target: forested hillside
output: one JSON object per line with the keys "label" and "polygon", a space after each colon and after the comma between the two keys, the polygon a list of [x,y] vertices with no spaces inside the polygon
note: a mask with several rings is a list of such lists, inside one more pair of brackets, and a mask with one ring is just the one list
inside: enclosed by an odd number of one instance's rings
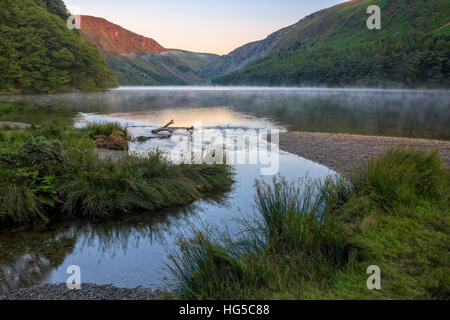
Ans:
{"label": "forested hillside", "polygon": [[[275,85],[306,86],[313,85],[338,86],[415,87],[450,87],[450,28],[449,23],[450,1],[438,0],[389,0],[354,0],[310,15],[292,27],[274,46],[264,57],[235,72],[213,81],[218,84]],[[382,26],[381,30],[369,30],[366,26],[367,6],[375,4],[381,7]]]}
{"label": "forested hillside", "polygon": [[387,87],[450,87],[450,36],[433,37],[432,35],[418,34],[411,33],[397,38],[376,41],[359,46],[336,49],[332,47],[322,47],[315,49],[300,49],[294,52],[282,53],[276,56],[263,59],[249,65],[245,68],[215,81],[218,84],[225,84],[236,83],[248,85],[254,85],[319,86],[354,86]]}
{"label": "forested hillside", "polygon": [[64,3],[60,0],[0,0],[0,93],[22,93],[57,92],[73,90],[97,90],[117,86],[115,75],[100,55],[97,48],[81,39],[78,32],[69,29],[64,18],[68,17]]}
{"label": "forested hillside", "polygon": [[37,4],[47,9],[47,11],[54,14],[59,16],[60,17],[64,20],[66,20],[69,16],[67,9],[64,2],[60,0],[34,0]]}

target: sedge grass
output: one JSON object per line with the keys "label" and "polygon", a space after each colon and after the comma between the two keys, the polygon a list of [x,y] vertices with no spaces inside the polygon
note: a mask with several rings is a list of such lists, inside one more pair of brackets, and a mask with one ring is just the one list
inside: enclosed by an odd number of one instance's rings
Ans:
{"label": "sedge grass", "polygon": [[[305,179],[293,184],[283,179],[275,179],[271,185],[257,183],[256,210],[256,219],[247,222],[243,233],[237,239],[223,242],[215,233],[196,231],[194,238],[180,240],[180,247],[171,257],[170,269],[173,276],[172,288],[177,297],[191,299],[450,299],[450,280],[448,270],[450,263],[450,249],[449,171],[444,166],[437,153],[411,149],[392,149],[382,156],[369,162],[357,171],[347,177],[330,177],[322,181],[313,181]],[[365,284],[369,276],[366,271],[370,265],[380,266],[382,274],[382,290],[369,290]],[[223,269],[224,261],[228,267]]]}

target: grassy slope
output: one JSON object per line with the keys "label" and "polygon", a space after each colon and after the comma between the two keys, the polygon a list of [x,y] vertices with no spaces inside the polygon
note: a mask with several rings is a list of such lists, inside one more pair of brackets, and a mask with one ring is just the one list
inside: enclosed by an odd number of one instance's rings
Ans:
{"label": "grassy slope", "polygon": [[[368,1],[353,1],[314,13],[299,22],[296,27],[286,34],[266,56],[233,73],[213,81],[218,84],[311,85],[321,84],[326,85],[389,85],[392,81],[393,85],[402,85],[402,81],[407,81],[409,76],[405,76],[405,70],[414,71],[413,75],[422,71],[421,67],[407,67],[401,66],[403,71],[397,79],[389,76],[396,72],[386,72],[381,75],[377,75],[375,70],[371,70],[365,66],[360,66],[364,59],[367,63],[380,64],[388,68],[395,51],[381,51],[376,44],[370,49],[373,54],[365,54],[363,45],[385,40],[393,42],[403,37],[408,33],[424,33],[431,36],[450,36],[450,26],[444,27],[448,21],[447,13],[450,9],[450,2],[437,0],[429,1],[420,0],[404,1],[370,0]],[[366,8],[373,3],[381,7],[382,21],[382,30],[368,30],[366,26]],[[423,58],[417,48],[404,47],[410,60],[419,60]],[[308,74],[303,78],[303,74],[312,73],[326,77],[329,70],[335,73],[324,79],[314,78]],[[356,61],[349,61],[349,51],[355,51]],[[359,74],[352,73],[360,69],[364,71]],[[448,72],[445,68],[441,71],[445,76]],[[352,79],[347,79],[346,74],[352,74]],[[380,61],[380,57],[385,57],[387,61]],[[368,79],[373,75],[373,79]]]}
{"label": "grassy slope", "polygon": [[0,227],[13,223],[26,223],[60,217],[67,214],[97,218],[136,211],[151,211],[173,206],[186,204],[212,193],[226,191],[232,183],[231,169],[225,165],[174,165],[157,153],[144,157],[125,155],[119,159],[100,159],[94,152],[93,136],[100,134],[108,134],[115,128],[111,126],[90,126],[85,129],[75,129],[72,124],[73,111],[63,108],[37,108],[30,106],[18,106],[0,105],[0,120],[16,121],[21,120],[33,124],[32,128],[19,130],[8,128],[0,128]]}
{"label": "grassy slope", "polygon": [[[449,171],[445,169],[436,153],[399,149],[390,152],[378,159],[369,163],[346,180],[334,179],[319,183],[308,180],[293,185],[277,178],[273,185],[259,184],[256,200],[257,214],[256,219],[244,222],[244,231],[239,240],[231,240],[225,235],[219,238],[216,232],[198,231],[194,238],[182,241],[179,249],[172,257],[171,269],[175,277],[174,289],[178,297],[192,299],[434,299],[450,299],[450,278],[448,272],[450,258]],[[369,276],[366,271],[371,264],[381,267],[381,290],[369,290],[365,284]]]}
{"label": "grassy slope", "polygon": [[[400,0],[362,0],[353,1],[320,11],[300,21],[295,29],[291,31],[281,40],[277,44],[270,54],[275,54],[282,50],[290,50],[299,40],[310,46],[329,46],[339,49],[348,45],[357,46],[362,43],[390,38],[396,33],[401,34],[412,32],[439,34],[450,34],[450,28],[438,29],[446,24],[449,20],[450,3],[448,1],[434,0],[429,1],[421,0],[404,1]],[[368,30],[366,26],[367,15],[366,11],[368,6],[373,4],[381,7],[382,25],[382,30]]]}
{"label": "grassy slope", "polygon": [[200,84],[207,81],[203,73],[203,67],[215,56],[213,55],[170,50],[162,53],[149,54],[134,56],[121,56],[123,57],[111,56],[106,58],[108,65],[117,72],[120,85],[175,85]]}

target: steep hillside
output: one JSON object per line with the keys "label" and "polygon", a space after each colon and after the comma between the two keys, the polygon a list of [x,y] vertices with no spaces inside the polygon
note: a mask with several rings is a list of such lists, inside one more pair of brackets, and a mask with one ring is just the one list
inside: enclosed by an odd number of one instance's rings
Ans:
{"label": "steep hillside", "polygon": [[[450,2],[442,0],[354,0],[315,13],[303,19],[288,30],[264,56],[240,70],[215,80],[216,84],[286,85],[327,85],[331,86],[352,85],[387,86],[405,86],[409,87],[426,86],[450,86],[449,71],[449,39],[450,31],[448,13],[450,9]],[[382,30],[370,30],[366,27],[367,7],[372,4],[380,5],[382,17]]]}
{"label": "steep hillside", "polygon": [[[439,29],[449,22],[450,2],[443,0],[353,0],[315,13],[298,22],[274,47],[270,54],[275,54],[281,51],[295,50],[300,46],[330,46],[334,48],[343,48],[347,46],[356,46],[366,42],[387,39],[411,32],[433,34],[450,34],[449,30]],[[368,30],[366,26],[368,15],[366,11],[371,4],[378,5],[381,9],[382,26],[381,30]]]}
{"label": "steep hillside", "polygon": [[216,55],[187,52],[187,51],[169,49],[158,53],[146,54],[137,54],[105,57],[108,64],[116,71],[119,83],[122,85],[177,85],[200,84],[206,83],[208,79],[204,78],[202,74],[202,67],[217,57]]}
{"label": "steep hillside", "polygon": [[67,28],[66,22],[60,17],[67,16],[64,4],[61,0],[23,0],[19,1],[7,0],[0,0],[0,93],[61,92],[75,89],[84,90],[97,90],[117,86],[115,75],[102,58],[96,48],[90,44],[82,40],[78,33]]}
{"label": "steep hillside", "polygon": [[47,11],[60,17],[64,20],[66,20],[69,16],[67,9],[64,2],[60,0],[34,0],[37,4],[47,9]]}
{"label": "steep hillside", "polygon": [[120,85],[180,85],[205,83],[207,79],[202,75],[204,66],[217,58],[217,55],[191,52],[173,49],[166,49],[154,40],[137,34],[123,28],[104,19],[88,16],[81,16],[81,34],[84,39],[96,45],[101,51],[110,67],[116,71]]}
{"label": "steep hillside", "polygon": [[238,70],[244,66],[257,59],[262,57],[272,50],[275,45],[290,31],[296,26],[296,25],[284,28],[270,35],[264,40],[252,42],[238,48],[226,55],[220,57],[204,67],[203,75],[207,78],[213,78],[231,73],[232,72]]}
{"label": "steep hillside", "polygon": [[131,54],[141,54],[161,52],[166,50],[162,46],[153,39],[138,35],[104,19],[90,16],[82,15],[80,20],[81,24],[81,33],[83,38],[95,45],[100,49],[102,53],[108,56],[113,56]]}

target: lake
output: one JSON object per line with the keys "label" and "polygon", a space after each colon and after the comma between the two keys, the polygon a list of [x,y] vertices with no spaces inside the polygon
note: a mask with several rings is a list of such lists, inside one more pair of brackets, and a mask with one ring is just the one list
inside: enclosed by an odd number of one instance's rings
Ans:
{"label": "lake", "polygon": [[[400,90],[354,89],[288,88],[224,87],[124,87],[103,93],[93,93],[81,94],[77,93],[41,96],[0,97],[0,100],[11,100],[50,105],[55,104],[69,105],[83,112],[100,112],[104,114],[122,112],[137,112],[149,110],[166,110],[175,111],[181,108],[199,109],[217,107],[262,119],[267,119],[289,131],[333,132],[437,139],[450,140],[450,90]],[[182,119],[178,119],[180,126]],[[163,124],[162,120],[156,122]]]}
{"label": "lake", "polygon": [[[80,112],[76,125],[81,126],[87,122],[120,122],[130,127],[134,136],[149,135],[152,129],[174,120],[176,126],[190,126],[201,121],[202,128],[194,132],[193,141],[200,134],[210,147],[214,149],[220,142],[226,142],[225,152],[235,151],[243,155],[266,148],[264,144],[244,145],[236,143],[244,133],[252,137],[269,130],[287,131],[291,130],[320,131],[449,139],[450,91],[344,90],[277,88],[142,87],[127,87],[100,93],[77,93],[41,96],[19,96],[1,97],[0,100],[30,102],[43,105],[68,105]],[[164,287],[169,276],[166,266],[170,252],[175,249],[179,237],[192,235],[192,227],[217,226],[219,232],[227,231],[233,234],[240,231],[240,219],[252,217],[255,212],[253,201],[255,194],[254,185],[256,178],[270,182],[274,174],[264,175],[262,170],[271,164],[256,163],[234,164],[236,182],[230,192],[218,198],[199,200],[187,206],[158,212],[137,214],[100,222],[88,222],[75,219],[31,230],[26,228],[4,231],[0,235],[0,294],[37,284],[66,282],[69,275],[65,272],[70,265],[80,265],[82,282],[131,287],[143,286]],[[294,180],[302,177],[321,178],[334,173],[324,166],[285,152],[278,151],[276,145],[269,143],[267,156],[276,163],[276,173]],[[153,139],[142,143],[134,142],[130,144],[130,152],[145,152],[158,149],[170,154],[188,136],[183,132],[179,132],[170,140]]]}

